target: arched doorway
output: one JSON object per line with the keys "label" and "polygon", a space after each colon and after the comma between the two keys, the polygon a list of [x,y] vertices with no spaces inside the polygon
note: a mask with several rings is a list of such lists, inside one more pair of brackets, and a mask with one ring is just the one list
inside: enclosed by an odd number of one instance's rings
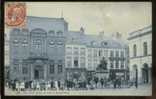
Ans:
{"label": "arched doorway", "polygon": [[145,63],[143,64],[142,73],[142,77],[143,83],[148,83],[149,81],[149,67],[147,63]]}
{"label": "arched doorway", "polygon": [[137,65],[133,65],[133,81],[135,84],[137,88],[138,85],[138,69]]}

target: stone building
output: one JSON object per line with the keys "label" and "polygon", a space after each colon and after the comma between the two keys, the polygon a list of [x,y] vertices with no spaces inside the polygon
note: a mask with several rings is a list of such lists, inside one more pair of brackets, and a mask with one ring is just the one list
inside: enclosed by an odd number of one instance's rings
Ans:
{"label": "stone building", "polygon": [[151,76],[152,60],[152,27],[151,25],[146,27],[145,27],[141,29],[136,30],[136,31],[129,33],[129,39],[128,37],[129,43],[129,49],[130,65],[130,74],[131,80],[136,81],[139,83],[151,83],[151,79],[152,75]]}
{"label": "stone building", "polygon": [[85,67],[87,71],[91,71],[95,72],[103,57],[104,58],[105,58],[107,62],[108,74],[113,80],[113,77],[117,75],[124,76],[124,78],[126,78],[128,66],[127,61],[128,60],[127,55],[127,50],[128,46],[119,38],[116,38],[106,37],[103,32],[99,33],[99,35],[87,35],[82,27],[81,27],[79,31],[69,31],[67,35],[68,35],[66,41],[65,63],[66,68],[78,68],[78,69],[82,68],[82,71]]}
{"label": "stone building", "polygon": [[22,28],[23,29],[15,28],[10,32],[10,53],[11,79],[26,80],[47,80],[49,79],[60,80],[64,79],[65,63],[65,37],[68,27],[67,28],[68,25],[66,21],[62,18],[48,18],[36,17],[28,16],[27,19],[26,27]]}

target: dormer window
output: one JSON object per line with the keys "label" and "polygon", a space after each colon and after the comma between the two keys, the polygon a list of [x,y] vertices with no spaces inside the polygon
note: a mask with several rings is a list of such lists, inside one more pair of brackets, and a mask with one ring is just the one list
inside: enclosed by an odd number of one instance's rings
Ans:
{"label": "dormer window", "polygon": [[104,41],[100,44],[103,46],[107,46],[108,44],[108,43]]}

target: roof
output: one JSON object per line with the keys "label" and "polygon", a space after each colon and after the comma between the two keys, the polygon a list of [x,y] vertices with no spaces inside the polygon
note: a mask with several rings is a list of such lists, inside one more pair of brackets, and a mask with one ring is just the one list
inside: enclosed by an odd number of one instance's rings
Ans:
{"label": "roof", "polygon": [[133,35],[137,34],[141,32],[142,33],[144,33],[148,31],[152,31],[152,25],[150,25],[142,28],[129,33],[129,35]]}
{"label": "roof", "polygon": [[139,29],[129,33],[128,41],[129,40],[133,39],[139,37],[140,37],[147,34],[151,34],[152,32],[152,25],[148,25],[150,26],[147,26],[143,28]]}
{"label": "roof", "polygon": [[93,48],[95,47],[98,48],[96,47],[101,48],[123,48],[127,47],[126,42],[125,44],[122,40],[110,38],[108,37],[102,37],[98,35],[87,35],[83,33],[82,33],[79,31],[69,31],[67,34],[67,38],[66,36],[67,40],[66,42],[67,44],[71,44],[86,45],[87,47],[91,47]]}

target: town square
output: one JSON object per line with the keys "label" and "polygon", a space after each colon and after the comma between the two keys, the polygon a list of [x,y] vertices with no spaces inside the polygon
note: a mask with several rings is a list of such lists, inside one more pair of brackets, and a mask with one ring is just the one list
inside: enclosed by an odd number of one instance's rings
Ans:
{"label": "town square", "polygon": [[[120,11],[115,9],[118,4],[112,3],[79,3],[60,3],[56,2],[53,4],[43,4],[43,10],[48,9],[53,6],[51,13],[41,12],[46,16],[36,15],[32,12],[36,3],[6,3],[6,15],[8,15],[6,19],[5,38],[5,95],[107,95],[129,95],[150,96],[152,93],[152,26],[149,12],[151,7],[151,3],[135,3],[136,7],[133,3],[118,3],[127,10]],[[121,17],[133,20],[135,18],[138,20],[138,28],[132,21],[128,21],[123,24],[128,24],[125,28],[128,28],[129,30],[124,29],[124,27],[119,25],[113,21],[107,21],[114,18],[119,13],[124,15]],[[133,17],[139,15],[134,11],[140,11],[144,14],[147,9],[148,16],[141,19],[139,17]],[[69,13],[72,7],[80,12],[72,12],[80,16],[79,18]],[[95,13],[89,13],[91,7],[95,8]],[[61,12],[57,17],[52,15],[57,12]],[[56,12],[54,6],[62,9]],[[134,15],[130,16],[126,16],[126,12]],[[86,8],[83,13],[82,7]],[[107,9],[104,13],[103,7]],[[135,29],[128,26],[133,25]],[[114,13],[109,12],[110,8]],[[71,28],[73,24],[76,28]],[[38,6],[42,4],[38,2]],[[97,15],[103,15],[100,17]],[[86,20],[82,19],[86,17]],[[89,19],[95,19],[93,20],[87,20]],[[145,21],[145,23],[139,23]],[[80,26],[76,26],[77,23]],[[103,22],[106,23],[104,26]]]}

